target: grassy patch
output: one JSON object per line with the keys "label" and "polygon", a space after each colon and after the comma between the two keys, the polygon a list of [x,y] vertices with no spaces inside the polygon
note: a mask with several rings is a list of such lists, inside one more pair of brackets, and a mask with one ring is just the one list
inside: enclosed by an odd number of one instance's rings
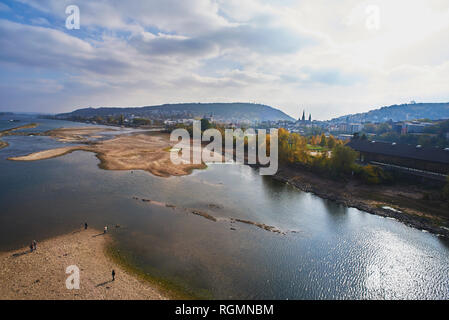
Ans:
{"label": "grassy patch", "polygon": [[315,151],[320,152],[328,151],[328,148],[326,147],[324,147],[316,145],[307,144],[307,149],[311,151]]}

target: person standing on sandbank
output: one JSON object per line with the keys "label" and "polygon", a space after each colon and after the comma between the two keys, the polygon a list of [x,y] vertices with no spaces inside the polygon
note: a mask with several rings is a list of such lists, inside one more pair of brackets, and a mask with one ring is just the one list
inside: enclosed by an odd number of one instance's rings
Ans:
{"label": "person standing on sandbank", "polygon": [[33,240],[33,249],[36,250],[37,250],[37,241],[35,240]]}
{"label": "person standing on sandbank", "polygon": [[85,222],[84,225],[84,229],[87,230],[88,226],[87,222]]}
{"label": "person standing on sandbank", "polygon": [[104,228],[104,234],[106,234],[108,229],[108,228],[106,225]]}
{"label": "person standing on sandbank", "polygon": [[115,270],[112,270],[112,281],[115,281]]}
{"label": "person standing on sandbank", "polygon": [[30,252],[33,252],[33,249],[34,247],[32,242],[29,247],[30,248]]}

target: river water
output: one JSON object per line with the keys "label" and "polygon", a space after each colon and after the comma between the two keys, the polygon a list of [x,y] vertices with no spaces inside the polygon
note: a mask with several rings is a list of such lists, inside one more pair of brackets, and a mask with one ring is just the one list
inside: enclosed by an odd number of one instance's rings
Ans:
{"label": "river water", "polygon": [[[149,274],[173,283],[185,290],[207,298],[238,299],[449,299],[449,243],[437,236],[414,229],[394,220],[380,217],[352,208],[348,208],[301,191],[265,176],[260,176],[257,170],[237,164],[216,164],[182,177],[160,178],[143,171],[106,171],[98,168],[99,161],[94,154],[80,151],[58,158],[35,162],[11,162],[5,158],[64,145],[48,137],[34,136],[13,136],[1,138],[11,145],[0,151],[0,250],[8,250],[27,245],[33,239],[41,240],[80,228],[85,221],[98,228],[108,225],[121,251],[137,266]],[[62,126],[71,127],[86,124],[30,118],[26,116],[12,125],[7,121],[11,116],[0,117],[0,129],[22,125],[29,122],[40,122],[40,126],[30,131],[46,130]],[[231,223],[230,218],[249,220],[278,228],[283,234],[266,231],[253,225],[237,222]],[[217,222],[189,213],[184,208],[200,210],[217,217]],[[135,200],[134,196],[174,205],[176,209]]]}

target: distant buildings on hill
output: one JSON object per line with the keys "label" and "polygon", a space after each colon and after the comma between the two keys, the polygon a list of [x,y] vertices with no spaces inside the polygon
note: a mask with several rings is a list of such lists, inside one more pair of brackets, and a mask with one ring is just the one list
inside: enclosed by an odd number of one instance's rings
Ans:
{"label": "distant buildings on hill", "polygon": [[[317,135],[323,133],[327,136],[332,135],[342,140],[348,140],[355,134],[366,137],[371,140],[399,141],[414,144],[432,145],[445,147],[449,145],[449,133],[446,127],[438,127],[442,120],[410,120],[394,122],[392,120],[376,122],[365,121],[349,116],[342,117],[326,121],[312,120],[312,113],[303,108],[300,109],[300,115],[298,119],[274,120],[260,120],[268,117],[261,112],[251,119],[244,113],[235,113],[230,117],[225,117],[221,114],[209,109],[201,113],[175,109],[167,111],[162,108],[155,108],[151,107],[146,114],[141,114],[145,108],[135,108],[139,113],[130,113],[118,114],[115,108],[105,109],[105,115],[87,116],[78,116],[74,113],[69,114],[71,120],[94,123],[135,127],[149,126],[158,127],[174,127],[181,124],[188,126],[192,124],[194,120],[206,119],[210,122],[230,128],[252,128],[259,129],[282,128],[301,135]],[[87,109],[84,113],[99,111],[95,109]],[[55,117],[68,117],[64,114]]]}
{"label": "distant buildings on hill", "polygon": [[351,134],[358,133],[362,131],[364,127],[364,125],[360,123],[338,123],[340,124],[336,124],[329,127],[329,131],[332,132],[346,133]]}
{"label": "distant buildings on hill", "polygon": [[426,128],[435,125],[435,123],[428,122],[412,121],[410,122],[398,122],[393,124],[393,130],[400,134],[417,133],[424,133]]}

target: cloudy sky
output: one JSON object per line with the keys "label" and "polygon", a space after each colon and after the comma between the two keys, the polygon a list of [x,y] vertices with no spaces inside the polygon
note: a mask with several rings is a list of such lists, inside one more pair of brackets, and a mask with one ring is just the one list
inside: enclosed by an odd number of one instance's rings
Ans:
{"label": "cloudy sky", "polygon": [[[0,0],[0,111],[63,112],[90,106],[137,106],[183,102],[257,102],[274,106],[297,118],[304,107],[316,119],[326,119],[348,113],[360,112],[386,105],[404,103],[413,100],[421,102],[449,102],[449,0],[387,0],[383,1],[331,0],[127,0]],[[66,7],[70,5],[78,5],[80,12],[80,30],[66,28]]]}

